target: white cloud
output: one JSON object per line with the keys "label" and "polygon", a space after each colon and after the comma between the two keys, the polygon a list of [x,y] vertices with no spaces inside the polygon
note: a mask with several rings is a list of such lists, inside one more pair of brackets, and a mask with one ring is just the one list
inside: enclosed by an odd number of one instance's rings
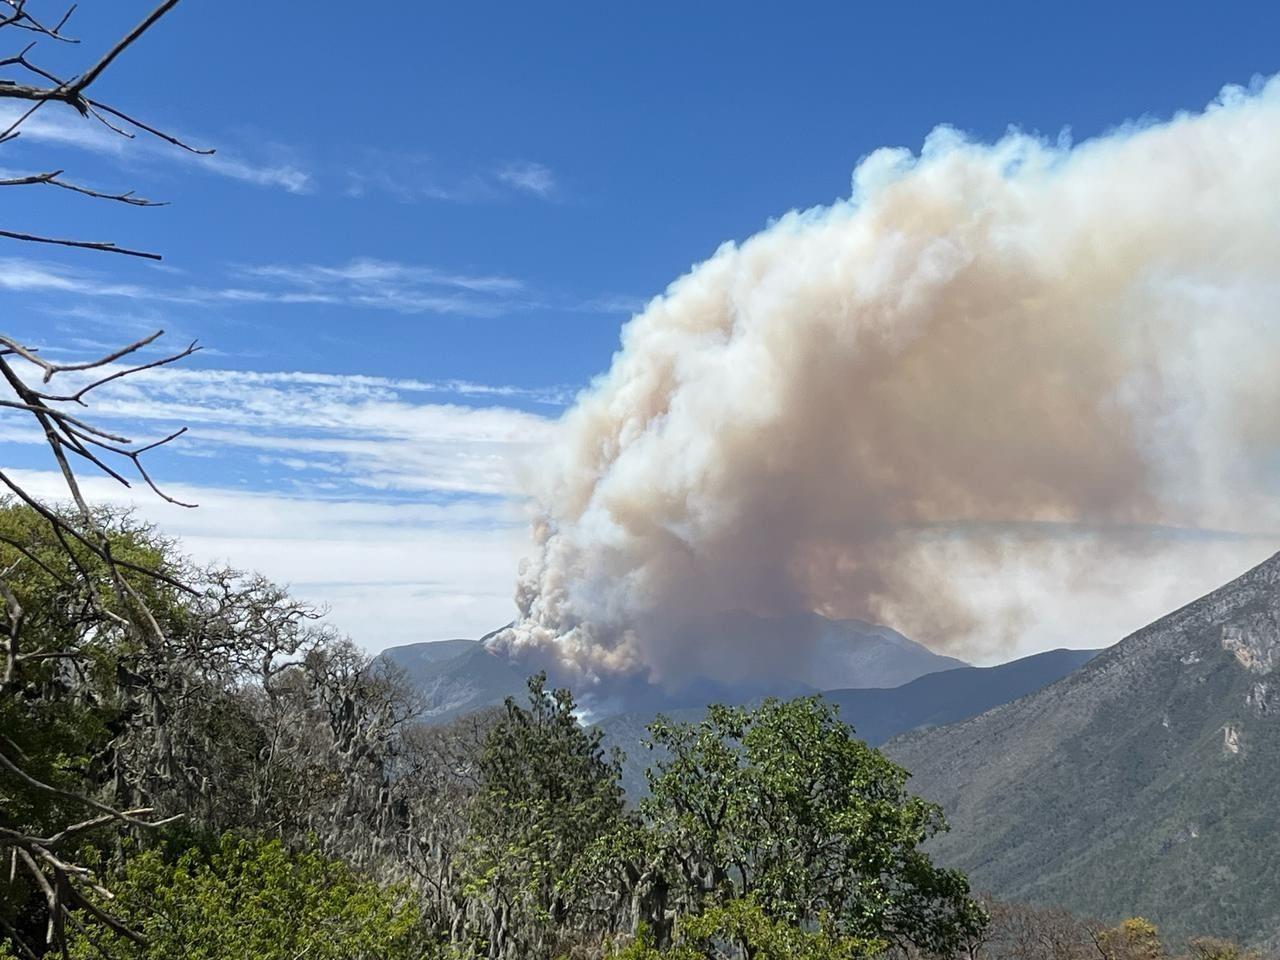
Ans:
{"label": "white cloud", "polygon": [[[291,193],[311,193],[315,185],[313,175],[294,162],[277,163],[253,161],[221,147],[212,155],[194,154],[141,134],[131,140],[114,133],[95,121],[58,109],[55,104],[53,110],[47,107],[34,113],[19,127],[20,141],[66,146],[109,157],[120,163],[136,160],[154,161],[166,156],[176,162],[189,162],[217,175],[260,186],[283,189]],[[18,119],[27,108],[11,105],[0,105],[0,129],[5,128]],[[200,144],[197,138],[182,136],[186,142]]]}
{"label": "white cloud", "polygon": [[495,317],[515,308],[534,305],[524,294],[524,284],[515,278],[494,274],[466,274],[430,266],[359,257],[337,264],[275,264],[237,267],[224,286],[171,286],[114,281],[93,270],[22,258],[4,258],[0,260],[0,289],[23,293],[48,292],[197,306],[233,303],[358,306],[407,314],[429,314]]}
{"label": "white cloud", "polygon": [[[193,510],[176,507],[102,479],[88,477],[85,488],[94,501],[136,506],[140,514],[181,540],[183,548],[199,561],[229,563],[237,568],[256,570],[291,587],[297,597],[330,606],[329,621],[371,651],[398,644],[458,636],[477,637],[512,619],[512,585],[518,560],[527,550],[526,526],[519,510],[507,501],[470,501],[445,505],[372,503],[349,500],[250,493],[209,486],[176,486],[170,492],[201,506]],[[49,471],[7,471],[31,491],[50,500],[66,496],[59,477]]]}
{"label": "white cloud", "polygon": [[505,165],[496,172],[497,180],[516,190],[542,198],[550,197],[557,189],[556,179],[551,169],[542,164],[526,160],[516,160]]}
{"label": "white cloud", "polygon": [[[358,490],[503,496],[518,494],[521,466],[540,451],[554,426],[550,418],[505,406],[469,406],[454,402],[424,402],[423,393],[553,404],[562,397],[554,391],[453,381],[436,383],[356,375],[195,369],[178,367],[149,369],[95,391],[94,415],[119,430],[163,435],[180,424],[191,428],[174,452],[232,450],[296,473],[318,472],[338,479],[340,488],[353,496]],[[295,479],[314,487],[305,475]]]}
{"label": "white cloud", "polygon": [[407,283],[451,287],[477,292],[513,292],[523,289],[523,283],[515,278],[498,275],[469,275],[446,272],[433,267],[362,257],[337,265],[309,264],[249,266],[241,269],[249,276],[286,281],[302,286],[324,287],[337,283],[359,285],[375,285],[389,283]]}
{"label": "white cloud", "polygon": [[258,286],[251,288],[218,291],[223,299],[258,300],[288,302],[344,303],[409,313],[432,313],[494,316],[517,304],[524,287],[522,280],[499,274],[467,274],[426,265],[361,257],[337,264],[274,264],[239,267],[239,275]]}
{"label": "white cloud", "polygon": [[604,294],[580,302],[575,308],[582,312],[633,315],[640,313],[646,306],[649,301],[637,296],[625,294]]}
{"label": "white cloud", "polygon": [[382,194],[400,203],[435,201],[466,203],[489,201],[497,198],[497,192],[487,179],[471,174],[459,177],[443,177],[429,157],[418,155],[401,155],[379,150],[365,150],[366,160],[361,166],[347,169],[346,196],[359,200],[371,194]]}
{"label": "white cloud", "polygon": [[299,194],[312,193],[315,188],[314,177],[308,172],[293,164],[266,165],[254,164],[219,150],[215,155],[198,157],[198,163],[213,173],[260,186],[281,188],[290,193]]}
{"label": "white cloud", "polygon": [[149,297],[147,289],[136,284],[111,282],[103,279],[98,274],[72,270],[50,262],[33,261],[21,258],[0,258],[0,289],[16,292],[50,292],[71,293],[89,296],[118,297],[141,299]]}
{"label": "white cloud", "polygon": [[486,170],[457,171],[433,157],[419,153],[403,153],[372,148],[360,150],[361,162],[348,168],[346,194],[359,200],[375,193],[384,195],[400,203],[435,201],[458,203],[480,203],[500,201],[518,194],[526,194],[549,200],[559,191],[559,184],[553,171],[547,165],[524,159],[513,160]]}

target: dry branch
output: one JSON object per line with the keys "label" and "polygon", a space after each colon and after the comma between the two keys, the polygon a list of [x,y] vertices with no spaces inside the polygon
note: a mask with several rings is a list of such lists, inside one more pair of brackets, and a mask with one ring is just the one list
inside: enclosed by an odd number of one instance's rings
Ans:
{"label": "dry branch", "polygon": [[[164,0],[81,73],[67,78],[43,67],[31,58],[34,40],[14,55],[0,59],[0,71],[9,71],[10,76],[0,75],[0,100],[26,101],[31,104],[0,133],[0,145],[21,135],[21,128],[44,104],[53,103],[72,108],[80,117],[100,123],[114,134],[133,140],[135,129],[192,153],[207,155],[215,151],[198,148],[107,103],[91,98],[86,91],[131,47],[180,1]],[[62,170],[49,173],[37,173],[0,180],[0,186],[26,186],[49,185],[91,197],[138,206],[162,205],[139,197],[132,191],[105,193],[61,179]],[[27,9],[27,0],[2,0],[8,15],[0,11],[0,36],[5,28],[14,28],[63,42],[77,42],[60,34],[75,8],[69,7],[50,29]],[[118,245],[114,242],[56,238],[24,230],[0,229],[0,237],[26,242],[77,248],[157,260],[160,255]]]}
{"label": "dry branch", "polygon": [[[66,595],[69,613],[84,625],[81,642],[106,628],[125,632],[149,649],[162,649],[168,640],[137,585],[146,579],[192,595],[196,592],[172,573],[116,557],[113,545],[83,493],[77,467],[85,466],[128,486],[130,468],[155,494],[172,503],[181,503],[158,488],[144,463],[144,456],[184,435],[185,427],[156,440],[135,444],[119,431],[95,422],[87,409],[94,391],[108,384],[186,358],[198,349],[197,344],[153,360],[129,363],[163,334],[161,330],[89,362],[58,363],[15,336],[0,336],[0,415],[24,418],[42,438],[61,475],[73,510],[50,507],[1,468],[0,483],[53,534],[43,548],[0,535],[12,563],[0,573],[0,697],[11,697],[27,688],[35,671],[50,669],[51,662],[71,676],[84,669],[86,650],[55,636],[41,641],[32,625],[40,610],[29,610],[15,587],[19,573],[36,570]],[[49,782],[25,769],[31,761],[13,740],[0,733],[0,775],[69,809],[79,807],[91,815],[41,836],[9,825],[0,828],[0,852],[7,852],[14,876],[21,869],[43,897],[46,945],[66,954],[68,925],[83,931],[87,922],[140,942],[140,936],[101,906],[110,896],[91,870],[62,851],[95,830],[116,829],[152,830],[178,817],[154,818],[151,807],[122,808]],[[179,2],[163,0],[80,73],[66,77],[40,64],[35,51],[38,41],[77,44],[81,41],[63,33],[76,5],[55,9],[34,0],[0,0],[0,37],[6,29],[21,31],[25,42],[14,54],[0,58],[0,97],[25,106],[0,134],[0,145],[14,139],[37,110],[65,108],[119,136],[133,140],[140,132],[191,153],[212,154],[89,94],[90,88]],[[37,172],[0,178],[3,187],[51,187],[84,197],[138,207],[160,206],[132,191],[106,192],[77,183],[50,165]],[[57,237],[30,230],[0,229],[0,238],[156,260],[161,255],[110,242]],[[40,952],[2,915],[0,927],[22,957],[35,958]],[[49,562],[47,551],[51,546],[61,559]],[[49,387],[57,377],[60,391]]]}

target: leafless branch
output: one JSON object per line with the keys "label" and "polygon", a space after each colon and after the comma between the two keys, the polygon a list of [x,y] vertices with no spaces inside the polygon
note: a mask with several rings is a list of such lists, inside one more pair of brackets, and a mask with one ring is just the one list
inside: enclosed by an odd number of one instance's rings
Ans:
{"label": "leafless branch", "polygon": [[93,250],[112,253],[158,261],[162,260],[162,255],[120,247],[112,242],[90,241],[82,241],[58,238],[53,238],[7,230],[0,230],[0,236],[22,241]]}
{"label": "leafless branch", "polygon": [[80,42],[78,39],[67,37],[60,32],[76,9],[78,4],[73,3],[64,13],[53,28],[46,27],[25,9],[26,0],[4,0],[3,5],[10,8],[11,12],[7,15],[0,14],[0,28],[11,27],[30,31],[62,42],[75,44]]}
{"label": "leafless branch", "polygon": [[164,0],[155,9],[99,59],[96,63],[68,88],[70,94],[75,97],[98,78],[107,67],[166,13],[177,4],[180,0]]}
{"label": "leafless branch", "polygon": [[[59,102],[71,107],[83,116],[89,116],[92,108],[108,113],[136,128],[195,153],[212,154],[213,150],[195,148],[125,113],[119,109],[87,96],[85,92],[113,62],[175,6],[180,0],[164,0],[130,31],[110,48],[88,69],[77,77],[64,79],[32,62],[28,57],[30,45],[17,55],[0,60],[0,67],[18,67],[45,81],[47,85],[18,82],[14,79],[0,79],[0,98],[32,101],[36,103]],[[1,137],[0,141],[13,134],[26,117],[24,116]],[[14,18],[0,23],[0,27],[19,24]],[[51,36],[54,32],[37,30]]]}
{"label": "leafless branch", "polygon": [[[162,650],[169,639],[147,602],[152,586],[164,585],[194,597],[202,596],[172,570],[150,568],[142,558],[125,559],[85,496],[77,469],[88,468],[127,485],[130,469],[157,495],[168,502],[190,507],[159,489],[143,459],[183,435],[184,427],[155,440],[137,443],[86,413],[94,391],[116,381],[184,359],[199,349],[196,344],[149,361],[137,355],[163,335],[159,331],[88,362],[58,362],[15,336],[0,336],[0,415],[24,418],[42,437],[63,480],[71,507],[54,507],[43,502],[2,469],[0,483],[44,530],[25,543],[19,534],[0,536],[8,567],[0,569],[0,696],[7,696],[49,676],[83,677],[96,638],[111,630],[135,640],[142,650]],[[0,828],[0,851],[8,850],[13,870],[25,873],[45,900],[46,944],[66,955],[66,926],[81,930],[95,924],[141,943],[141,937],[102,906],[111,896],[88,869],[65,853],[91,831],[128,828],[156,829],[178,818],[153,819],[153,810],[120,793],[120,809],[41,774],[15,741],[0,733],[0,770],[7,780],[59,804],[82,806],[92,815],[58,829],[46,824],[40,836],[12,822]],[[121,137],[132,139],[141,133],[197,155],[212,154],[89,94],[101,77],[180,1],[163,0],[80,73],[68,76],[41,64],[34,41],[80,43],[62,33],[76,6],[36,15],[39,0],[0,0],[0,36],[7,27],[35,39],[0,61],[0,99],[24,104],[0,135],[0,144],[16,138],[37,110],[65,108]],[[81,196],[137,207],[162,206],[131,191],[111,192],[84,186],[51,165],[42,172],[0,178],[0,186],[47,186]],[[33,231],[0,229],[0,238],[156,260],[161,255],[109,242],[52,236]],[[69,634],[41,628],[48,611],[30,600],[30,576],[58,591],[59,614],[76,627]],[[0,927],[24,958],[41,955],[3,915]]]}
{"label": "leafless branch", "polygon": [[[0,69],[16,72],[15,76],[0,76],[0,99],[30,102],[29,106],[0,133],[0,145],[19,136],[22,127],[36,111],[49,102],[71,107],[82,117],[99,122],[116,135],[132,139],[135,129],[194,154],[207,155],[215,151],[198,148],[116,107],[88,96],[87,90],[126,52],[180,1],[163,0],[81,74],[66,78],[37,64],[31,57],[34,41],[14,55],[0,59]],[[110,242],[51,237],[29,231],[0,230],[0,236],[24,242],[76,248],[160,261],[160,255]],[[60,171],[0,180],[0,186],[45,184],[91,197],[137,206],[156,206],[161,204],[136,196],[134,191],[107,194],[63,179]],[[68,9],[51,29],[26,10],[26,0],[0,0],[0,31],[9,26],[61,41],[76,42],[60,34],[75,6]]]}
{"label": "leafless branch", "polygon": [[134,191],[112,194],[101,192],[60,179],[63,170],[14,178],[0,179],[0,186],[17,186],[45,184],[91,197],[119,202],[136,206],[149,207],[167,205],[166,201],[154,201],[136,196]]}

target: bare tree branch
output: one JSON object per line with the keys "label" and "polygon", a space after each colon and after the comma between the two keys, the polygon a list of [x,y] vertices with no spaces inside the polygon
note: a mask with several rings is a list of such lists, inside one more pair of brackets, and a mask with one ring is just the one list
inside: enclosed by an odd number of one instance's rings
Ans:
{"label": "bare tree branch", "polygon": [[[137,443],[85,413],[94,391],[116,381],[184,359],[199,349],[196,343],[151,361],[137,355],[163,335],[161,331],[85,362],[56,362],[15,336],[0,335],[0,415],[25,418],[40,433],[60,474],[72,508],[49,506],[1,469],[0,485],[31,511],[34,523],[43,530],[29,544],[6,534],[0,536],[8,565],[0,573],[0,696],[47,683],[48,676],[84,677],[98,640],[105,632],[129,638],[131,645],[146,651],[163,650],[169,639],[147,600],[161,586],[202,598],[175,570],[152,568],[142,556],[123,557],[84,493],[77,468],[87,467],[128,486],[124,473],[131,468],[156,495],[173,504],[189,506],[160,490],[144,462],[145,456],[183,436],[185,426],[156,440]],[[89,869],[64,853],[93,830],[156,829],[180,817],[152,818],[153,810],[120,793],[119,808],[43,775],[12,738],[0,733],[0,771],[9,780],[58,804],[84,807],[93,815],[57,829],[47,823],[39,834],[10,823],[0,828],[0,852],[8,848],[13,871],[27,874],[44,900],[45,944],[66,955],[68,925],[89,935],[84,924],[96,925],[142,943],[141,936],[102,906],[112,896]],[[26,104],[0,133],[0,144],[17,138],[34,113],[53,103],[130,140],[140,132],[193,154],[212,154],[88,94],[103,75],[180,2],[163,0],[80,73],[67,77],[40,64],[31,42],[0,60],[0,99]],[[70,44],[80,41],[62,34],[75,7],[37,17],[26,0],[0,0],[0,36],[7,27],[36,38]],[[131,191],[108,192],[81,185],[51,165],[43,172],[0,178],[0,187],[47,186],[81,196],[136,207],[162,206]],[[0,229],[0,238],[160,261],[160,255],[111,242],[58,237],[25,230]],[[31,575],[57,592],[58,615],[74,626],[58,633],[40,626],[49,612],[30,600]],[[0,926],[23,958],[42,954],[2,915]]]}
{"label": "bare tree branch", "polygon": [[0,186],[16,186],[44,184],[79,193],[90,197],[114,201],[136,206],[148,207],[168,205],[166,201],[152,201],[135,195],[134,191],[112,194],[101,192],[62,180],[60,176],[64,171],[58,170],[51,172],[7,179],[0,179]]}
{"label": "bare tree branch", "polygon": [[[125,127],[139,130],[191,153],[209,156],[214,150],[197,148],[113,106],[88,96],[87,91],[116,61],[176,5],[180,0],[163,0],[135,26],[110,47],[83,74],[63,78],[30,59],[34,41],[15,55],[0,59],[0,68],[18,72],[18,76],[0,77],[0,99],[27,101],[31,104],[0,133],[0,145],[21,135],[22,127],[39,108],[51,102],[71,107],[81,116],[98,122],[117,135],[131,139],[136,135]],[[0,229],[0,236],[18,241],[82,249],[160,261],[160,255],[107,241],[97,241],[52,237],[28,231]],[[136,196],[135,192],[105,193],[62,179],[60,171],[0,180],[0,186],[12,186],[45,184],[91,197],[137,206],[157,206],[162,204]],[[0,0],[0,7],[8,7],[7,17],[0,11],[0,28],[13,27],[65,42],[74,42],[60,33],[75,7],[69,8],[51,29],[26,10],[26,0]]]}
{"label": "bare tree branch", "polygon": [[81,91],[95,81],[110,64],[138,39],[156,22],[179,2],[179,0],[164,0],[160,4],[77,80],[68,87],[68,94],[72,97],[78,97]]}
{"label": "bare tree branch", "polygon": [[22,241],[101,251],[158,261],[163,260],[162,255],[120,247],[112,242],[82,241],[47,237],[6,230],[0,230],[0,236]]}

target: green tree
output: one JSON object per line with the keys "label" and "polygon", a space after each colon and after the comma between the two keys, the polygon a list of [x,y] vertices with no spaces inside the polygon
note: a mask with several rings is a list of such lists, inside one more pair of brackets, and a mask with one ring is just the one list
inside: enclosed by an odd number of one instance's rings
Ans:
{"label": "green tree", "polygon": [[632,943],[610,955],[610,960],[737,960],[740,956],[758,960],[859,960],[881,954],[888,945],[883,941],[864,941],[856,938],[833,935],[824,925],[814,929],[804,929],[770,917],[753,897],[745,897],[714,907],[699,915],[686,918],[677,924],[673,945],[665,949],[658,949],[648,928],[643,926]]}
{"label": "green tree", "polygon": [[[371,717],[371,706],[391,703],[389,680],[340,685],[331,665],[340,660],[368,666],[337,639],[313,626],[314,612],[262,578],[220,569],[198,569],[152,528],[116,511],[97,510],[94,520],[116,568],[83,543],[65,536],[29,505],[0,504],[0,823],[0,851],[15,869],[0,897],[0,931],[19,942],[45,944],[50,917],[55,946],[95,882],[93,874],[75,861],[79,846],[113,843],[125,822],[132,831],[177,815],[193,830],[270,827],[294,839],[323,828],[326,840],[349,837],[384,808],[388,726],[403,715]],[[141,597],[156,631],[137,631],[121,606]],[[130,592],[115,591],[116,577],[129,580]],[[50,888],[57,893],[58,909],[48,909]],[[331,719],[342,720],[340,742]]]}
{"label": "green tree", "polygon": [[1156,926],[1143,917],[1132,917],[1111,928],[1104,929],[1096,933],[1094,939],[1097,948],[1104,960],[1159,960],[1166,955]]}
{"label": "green tree", "polygon": [[[111,800],[102,789],[84,790],[102,766],[112,741],[127,722],[117,690],[122,651],[131,648],[131,635],[116,622],[119,599],[110,589],[111,573],[98,555],[73,539],[63,538],[35,510],[9,502],[0,502],[0,626],[4,638],[0,661],[0,852],[15,869],[0,900],[0,928],[13,937],[25,926],[36,928],[43,942],[46,922],[33,907],[48,900],[37,873],[48,873],[42,850],[66,857],[65,845],[84,839],[84,823],[106,809],[98,805]],[[110,527],[105,539],[122,563],[160,566],[165,544],[143,526],[103,512],[97,518]],[[140,577],[137,590],[155,592],[155,580]],[[64,829],[73,823],[82,825],[70,834]]]}
{"label": "green tree", "polygon": [[71,936],[70,955],[75,960],[97,960],[105,955],[126,960],[225,960],[230,957],[267,960],[415,960],[437,954],[425,937],[415,901],[404,888],[383,888],[353,872],[347,865],[311,852],[289,852],[281,842],[224,834],[211,852],[192,847],[173,860],[157,847],[130,858],[112,884],[114,914],[146,938],[145,945],[123,937],[113,937],[110,944],[102,943],[105,933],[81,931]]}
{"label": "green tree", "polygon": [[[941,810],[906,791],[907,773],[861,741],[820,697],[784,702],[769,699],[755,711],[714,705],[699,724],[673,724],[661,719],[651,726],[652,742],[667,754],[649,773],[650,796],[640,805],[649,839],[643,854],[666,864],[670,892],[662,911],[697,915],[748,896],[764,917],[798,929],[823,929],[833,936],[861,943],[909,944],[942,954],[980,932],[986,920],[960,872],[937,868],[919,846],[945,826]],[[643,919],[660,931],[663,918],[651,915]]]}
{"label": "green tree", "polygon": [[585,729],[577,720],[573,698],[567,690],[548,691],[542,674],[530,679],[527,709],[508,697],[505,716],[488,731],[478,764],[479,787],[470,804],[468,839],[463,851],[465,891],[482,906],[481,935],[491,957],[531,957],[548,954],[569,930],[584,902],[573,879],[575,863],[586,857],[591,845],[617,828],[623,809],[619,756],[605,756],[599,731]]}

